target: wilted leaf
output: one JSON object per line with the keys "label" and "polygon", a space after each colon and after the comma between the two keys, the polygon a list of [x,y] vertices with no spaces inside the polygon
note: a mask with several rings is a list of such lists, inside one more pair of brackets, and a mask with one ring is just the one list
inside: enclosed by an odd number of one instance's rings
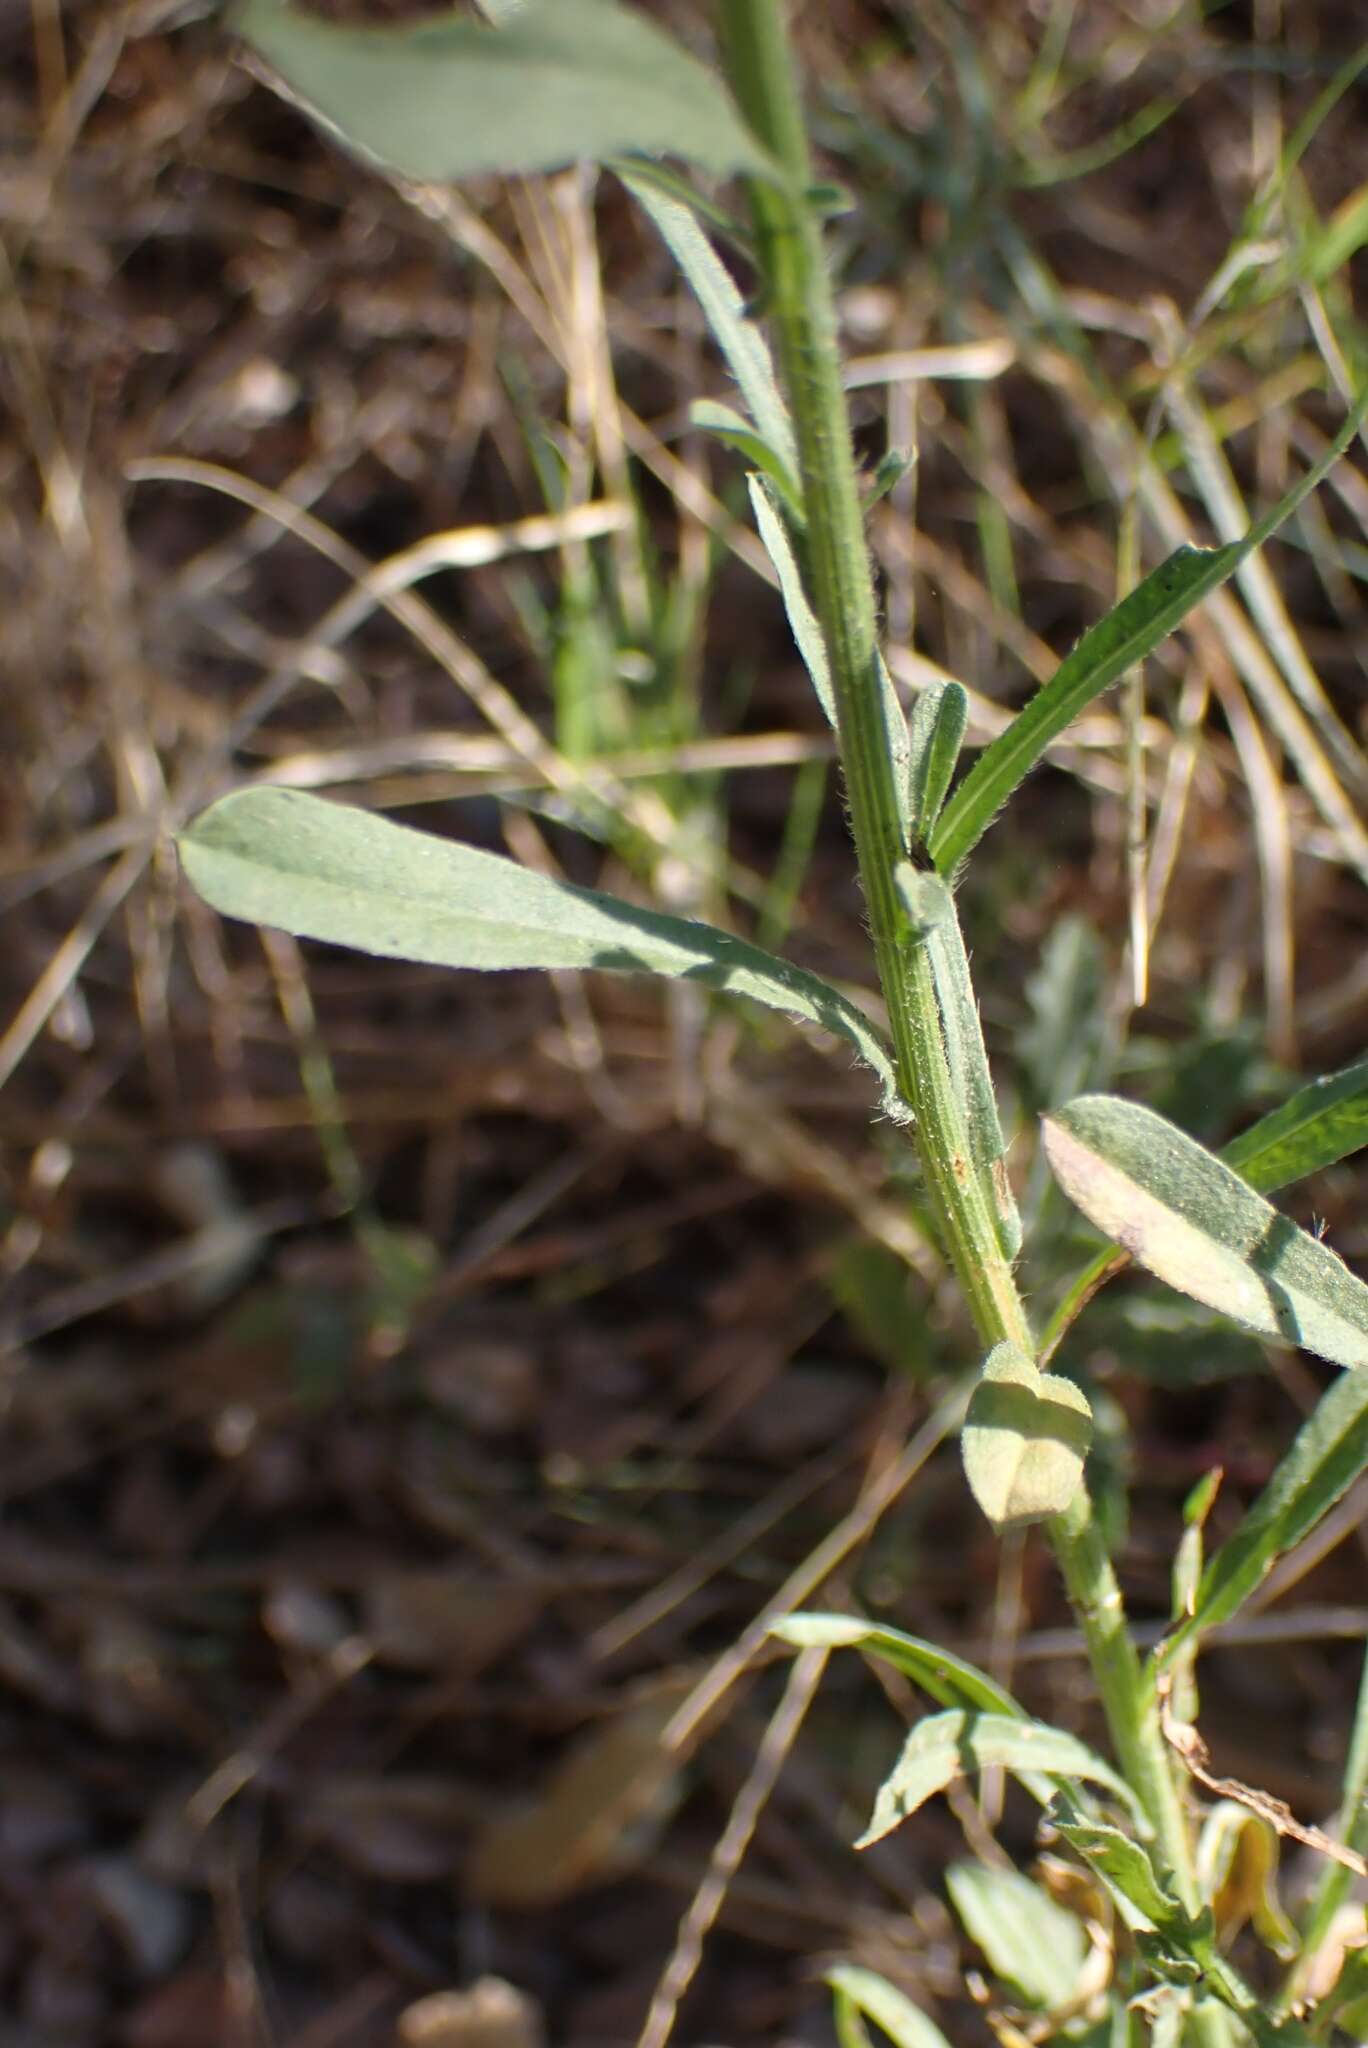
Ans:
{"label": "wilted leaf", "polygon": [[675,1695],[634,1709],[594,1730],[571,1749],[539,1796],[492,1819],[477,1840],[466,1876],[471,1897],[482,1904],[530,1909],[551,1904],[582,1889],[620,1875],[649,1853],[651,1824],[666,1814],[676,1798],[678,1760],[661,1738],[680,1700]]}

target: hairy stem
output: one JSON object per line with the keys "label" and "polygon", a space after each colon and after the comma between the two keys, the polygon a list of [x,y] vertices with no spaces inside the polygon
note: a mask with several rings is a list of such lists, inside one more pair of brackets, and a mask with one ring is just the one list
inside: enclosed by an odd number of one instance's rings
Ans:
{"label": "hairy stem", "polygon": [[[916,1115],[916,1139],[943,1236],[985,1346],[1007,1339],[1035,1354],[1028,1320],[979,1175],[967,1154],[962,1113],[947,1073],[934,992],[923,948],[910,942],[894,882],[895,866],[905,857],[895,772],[884,725],[874,595],[840,369],[834,301],[818,218],[810,201],[811,168],[782,0],[719,0],[728,80],[746,118],[787,174],[784,186],[754,180],[751,192],[758,260],[800,456],[811,601],[823,633],[831,671],[850,818],[880,981],[887,1003],[900,1087]],[[1154,1824],[1162,1850],[1188,1903],[1196,1904],[1191,1846],[1168,1755],[1125,1619],[1119,1587],[1085,1490],[1047,1529],[1085,1638],[1116,1752]],[[1210,2042],[1226,2037],[1198,2023],[1198,2036]]]}

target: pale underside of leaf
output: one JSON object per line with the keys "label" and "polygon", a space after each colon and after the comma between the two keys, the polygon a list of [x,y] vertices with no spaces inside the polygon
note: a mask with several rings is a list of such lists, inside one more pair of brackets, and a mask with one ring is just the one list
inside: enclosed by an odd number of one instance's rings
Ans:
{"label": "pale underside of leaf", "polygon": [[696,980],[720,991],[744,995],[844,1038],[879,1077],[885,1114],[906,1122],[887,1047],[862,1009],[818,977],[709,925],[639,908],[619,899],[543,877],[505,859],[294,790],[259,786],[223,798],[184,832],[178,844],[186,875],[205,900],[225,914],[384,956],[480,970],[575,968]]}
{"label": "pale underside of leaf", "polygon": [[1154,1112],[1104,1096],[1082,1097],[1044,1120],[1045,1147],[1057,1180],[1090,1221],[1163,1281],[1260,1335],[1309,1349],[1345,1367],[1368,1367],[1368,1290],[1332,1251],[1273,1209],[1232,1170]]}

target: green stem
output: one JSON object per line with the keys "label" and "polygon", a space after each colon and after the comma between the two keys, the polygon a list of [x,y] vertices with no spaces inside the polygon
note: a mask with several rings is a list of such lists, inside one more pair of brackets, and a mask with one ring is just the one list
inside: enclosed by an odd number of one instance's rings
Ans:
{"label": "green stem", "polygon": [[[831,673],[851,823],[879,977],[886,999],[900,1087],[916,1116],[916,1138],[938,1222],[984,1344],[1008,1340],[1035,1354],[1028,1320],[980,1177],[966,1149],[962,1112],[950,1084],[925,948],[907,942],[907,924],[893,883],[897,863],[906,857],[896,784],[883,719],[874,595],[841,376],[834,302],[819,222],[808,199],[811,175],[805,127],[790,51],[784,0],[719,0],[727,77],[744,115],[786,173],[784,185],[754,181],[751,190],[758,260],[799,449],[812,603],[823,632]],[[1083,1631],[1118,1758],[1145,1805],[1186,1903],[1196,1904],[1190,1839],[1153,1701],[1127,1630],[1119,1589],[1086,1490],[1047,1529]]]}
{"label": "green stem", "polygon": [[947,1246],[977,1323],[991,1343],[1005,1338],[1031,1350],[1029,1328],[981,1178],[969,1160],[954,1099],[936,1084],[935,1060],[929,1058],[935,1003],[917,949],[906,944],[907,921],[893,883],[896,865],[906,857],[899,800],[884,722],[874,595],[840,368],[835,308],[819,225],[807,198],[811,175],[805,128],[790,56],[782,0],[722,0],[721,18],[729,79],[745,116],[787,174],[785,186],[755,181],[751,191],[758,260],[772,314],[781,369],[794,417],[806,513],[806,543],[814,609],[822,627],[832,678],[851,823],[879,976],[886,997],[901,1089],[916,1115],[922,1159]]}

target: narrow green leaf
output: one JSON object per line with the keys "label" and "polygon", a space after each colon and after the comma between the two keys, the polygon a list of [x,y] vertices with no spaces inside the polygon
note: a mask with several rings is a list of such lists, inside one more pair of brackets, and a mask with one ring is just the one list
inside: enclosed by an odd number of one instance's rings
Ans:
{"label": "narrow green leaf", "polygon": [[984,1181],[984,1197],[995,1218],[1000,1249],[1011,1260],[1021,1248],[1021,1224],[1005,1166],[1005,1147],[967,956],[950,887],[941,876],[902,861],[895,870],[894,882],[916,941],[925,946],[951,1087],[962,1118],[972,1165]]}
{"label": "narrow green leaf", "polygon": [[1312,1081],[1222,1149],[1221,1158],[1259,1192],[1269,1193],[1333,1164],[1368,1145],[1368,1059],[1336,1073]]}
{"label": "narrow green leaf", "polygon": [[908,1736],[894,1769],[879,1790],[870,1823],[855,1846],[866,1847],[884,1837],[934,1795],[962,1777],[996,1766],[1014,1772],[1026,1785],[1047,1778],[1065,1780],[1083,1779],[1102,1784],[1133,1812],[1137,1802],[1123,1779],[1075,1737],[1041,1722],[954,1710],[921,1720]]}
{"label": "narrow green leaf", "polygon": [[1041,1824],[1044,1833],[1058,1835],[1084,1857],[1112,1893],[1126,1925],[1133,1931],[1143,1927],[1152,1931],[1183,1923],[1187,1917],[1180,1901],[1168,1882],[1160,1877],[1147,1848],[1112,1823],[1082,1815],[1066,1794],[1059,1794],[1051,1804]]}
{"label": "narrow green leaf", "polygon": [[620,177],[653,222],[692,289],[762,441],[782,468],[784,500],[795,507],[801,525],[802,505],[797,451],[791,417],[780,391],[768,345],[758,325],[747,315],[740,291],[687,206],[662,193],[654,183],[624,166],[617,166]]}
{"label": "narrow green leaf", "polygon": [[1074,2001],[1089,1946],[1083,1922],[1018,1871],[960,1862],[946,1872],[947,1891],[967,1934],[982,1951],[995,1975],[1014,1990],[1027,2005],[1047,2011],[1064,2008]]}
{"label": "narrow green leaf", "polygon": [[911,823],[914,843],[927,841],[938,817],[955,770],[967,725],[968,695],[961,684],[948,678],[929,685],[916,699],[908,720]]}
{"label": "narrow green leaf", "polygon": [[761,471],[781,497],[790,516],[801,523],[802,507],[796,484],[779,454],[744,417],[733,408],[714,400],[694,400],[690,407],[690,423],[717,438],[740,453],[752,469]]}
{"label": "narrow green leaf", "polygon": [[685,978],[750,998],[842,1036],[877,1073],[887,1115],[906,1122],[887,1047],[860,1008],[818,977],[706,924],[641,909],[610,896],[540,877],[510,861],[294,790],[259,786],[225,797],[193,823],[177,842],[187,876],[205,900],[223,913],[380,955],[472,969],[576,968]]}
{"label": "narrow green leaf", "polygon": [[897,2048],[950,2048],[944,2035],[903,1993],[874,1971],[855,1964],[841,1963],[824,1972],[824,1979],[836,1996],[873,2021]]}
{"label": "narrow green leaf", "polygon": [[1109,685],[1152,651],[1199,602],[1228,578],[1252,550],[1262,544],[1320,482],[1351,441],[1368,407],[1367,393],[1357,403],[1323,455],[1271,511],[1253,525],[1240,541],[1210,551],[1181,546],[1082,638],[1076,647],[1001,735],[984,749],[943,812],[929,844],[941,872],[950,873],[975,845],[999,809],[1055,737]]}
{"label": "narrow green leaf", "polygon": [[1026,1720],[1025,1713],[1009,1692],[981,1670],[940,1647],[893,1628],[853,1616],[830,1613],[799,1612],[772,1623],[769,1634],[793,1647],[855,1648],[892,1665],[939,1704]]}
{"label": "narrow green leaf", "polygon": [[1043,1375],[1025,1352],[1005,1341],[991,1350],[969,1404],[961,1440],[966,1474],[979,1507],[998,1528],[1022,1526],[1066,1510],[1080,1486],[1092,1428],[1090,1407],[1081,1389],[1063,1376]]}
{"label": "narrow green leaf", "polygon": [[1346,1367],[1368,1367],[1368,1289],[1330,1249],[1272,1208],[1226,1165],[1166,1120],[1136,1105],[1101,1095],[1081,1097],[1044,1119],[1044,1145],[1057,1180],[1089,1220],[1166,1283],[1264,1337],[1305,1348]]}
{"label": "narrow green leaf", "polygon": [[1349,1373],[1333,1382],[1303,1425],[1269,1481],[1231,1535],[1209,1558],[1199,1582],[1191,1612],[1164,1642],[1162,1662],[1170,1666],[1206,1632],[1234,1616],[1278,1560],[1295,1547],[1368,1467],[1368,1379]]}
{"label": "narrow green leaf", "polygon": [[349,144],[409,179],[446,182],[482,172],[528,173],[633,151],[682,157],[721,175],[738,171],[773,179],[777,170],[714,76],[639,10],[608,0],[528,0],[498,29],[454,15],[375,27],[341,26],[276,0],[243,0],[232,22],[292,90]]}
{"label": "narrow green leaf", "polygon": [[779,578],[780,590],[791,631],[823,712],[833,732],[838,732],[837,710],[826,648],[821,629],[808,598],[797,556],[773,487],[764,476],[752,473],[747,482],[759,534]]}

